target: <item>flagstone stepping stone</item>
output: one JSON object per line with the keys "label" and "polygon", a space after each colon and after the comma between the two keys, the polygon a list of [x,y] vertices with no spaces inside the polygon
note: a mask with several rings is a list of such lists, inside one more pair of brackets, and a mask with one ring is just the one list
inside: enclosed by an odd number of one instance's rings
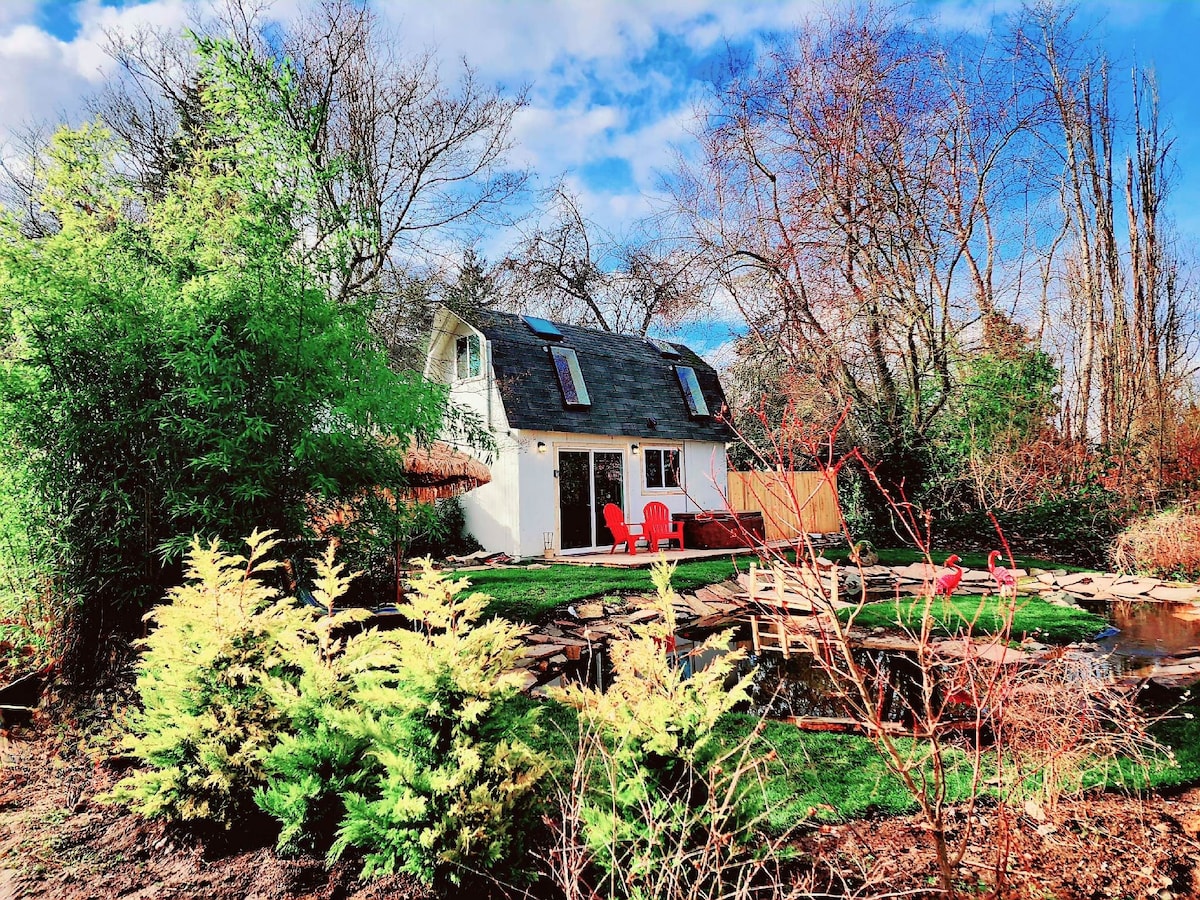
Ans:
{"label": "flagstone stepping stone", "polygon": [[1138,674],[1145,673],[1150,680],[1161,686],[1171,688],[1178,688],[1187,687],[1200,681],[1200,660],[1184,661],[1177,661],[1173,659],[1166,663],[1140,670]]}
{"label": "flagstone stepping stone", "polygon": [[523,656],[526,658],[537,661],[562,653],[565,647],[560,644],[537,644],[525,648]]}
{"label": "flagstone stepping stone", "polygon": [[996,663],[1007,664],[1026,663],[1032,658],[1032,654],[997,643],[981,643],[952,640],[943,640],[934,645],[933,653],[967,659],[978,659]]}
{"label": "flagstone stepping stone", "polygon": [[1097,573],[1080,573],[1080,577],[1068,583],[1060,580],[1059,587],[1070,593],[1082,596],[1095,596],[1100,593],[1107,592],[1115,580],[1114,576],[1101,575]]}
{"label": "flagstone stepping stone", "polygon": [[719,629],[738,624],[739,620],[738,617],[727,614],[719,614],[712,616],[703,618],[694,623],[695,627],[703,629]]}
{"label": "flagstone stepping stone", "polygon": [[1110,593],[1123,598],[1137,598],[1148,594],[1161,585],[1158,581],[1151,579],[1125,577],[1117,579],[1109,589]]}
{"label": "flagstone stepping stone", "polygon": [[1060,590],[1050,590],[1041,594],[1041,599],[1050,604],[1067,608],[1078,608],[1078,605],[1067,592]]}
{"label": "flagstone stepping stone", "polygon": [[893,571],[896,576],[909,580],[913,580],[921,582],[934,579],[942,571],[942,567],[933,567],[923,563],[914,563],[906,566],[896,567]]}
{"label": "flagstone stepping stone", "polygon": [[994,582],[991,573],[985,570],[965,570],[962,577],[963,582]]}
{"label": "flagstone stepping stone", "polygon": [[876,565],[874,566],[864,567],[862,571],[867,576],[871,578],[890,578],[895,576],[892,567],[883,565]]}
{"label": "flagstone stepping stone", "polygon": [[1169,602],[1191,602],[1200,599],[1200,591],[1195,586],[1183,587],[1173,587],[1161,585],[1148,592],[1150,597],[1157,600]]}
{"label": "flagstone stepping stone", "polygon": [[580,620],[593,620],[603,618],[605,614],[605,610],[603,604],[599,603],[592,603],[590,604],[581,604],[576,607],[576,611]]}
{"label": "flagstone stepping stone", "polygon": [[1053,572],[1043,572],[1036,575],[1036,580],[1044,584],[1053,585],[1057,583],[1058,575]]}
{"label": "flagstone stepping stone", "polygon": [[645,609],[626,617],[626,621],[632,624],[640,623],[661,617],[661,612],[657,609]]}
{"label": "flagstone stepping stone", "polygon": [[1066,588],[1082,582],[1090,583],[1096,577],[1098,573],[1090,572],[1079,572],[1077,573],[1064,574],[1058,577],[1057,582],[1060,587]]}
{"label": "flagstone stepping stone", "polygon": [[714,609],[693,595],[684,595],[683,600],[692,610],[697,617],[702,617],[712,615],[716,613]]}
{"label": "flagstone stepping stone", "polygon": [[539,680],[538,676],[532,672],[526,670],[521,673],[521,680],[518,685],[518,690],[524,692],[529,691],[537,685]]}

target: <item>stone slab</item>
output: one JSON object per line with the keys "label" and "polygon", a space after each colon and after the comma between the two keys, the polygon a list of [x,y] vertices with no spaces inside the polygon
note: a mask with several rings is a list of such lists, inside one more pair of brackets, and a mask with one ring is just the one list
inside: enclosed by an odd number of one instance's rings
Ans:
{"label": "stone slab", "polygon": [[560,644],[536,644],[531,646],[527,646],[523,652],[524,657],[535,660],[539,660],[554,656],[563,652],[564,646]]}
{"label": "stone slab", "polygon": [[1152,579],[1130,578],[1118,578],[1110,588],[1109,592],[1116,596],[1129,599],[1145,596],[1159,586],[1159,582]]}
{"label": "stone slab", "polygon": [[1154,599],[1167,602],[1193,602],[1200,599],[1200,591],[1195,586],[1181,587],[1173,587],[1161,585],[1149,591],[1148,596]]}

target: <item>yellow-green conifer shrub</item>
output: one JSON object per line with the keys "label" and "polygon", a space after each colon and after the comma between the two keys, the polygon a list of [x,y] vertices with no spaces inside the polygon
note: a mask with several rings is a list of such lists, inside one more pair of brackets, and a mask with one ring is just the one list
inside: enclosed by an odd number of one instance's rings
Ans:
{"label": "yellow-green conifer shrub", "polygon": [[672,891],[685,883],[687,896],[707,896],[696,879],[722,879],[722,865],[745,857],[748,820],[744,799],[759,765],[741,748],[722,755],[712,736],[718,719],[747,697],[746,688],[752,675],[733,683],[735,670],[745,651],[729,650],[729,633],[711,635],[692,659],[713,657],[707,666],[689,674],[678,664],[673,651],[677,625],[670,582],[675,567],[659,561],[651,571],[657,594],[650,606],[660,614],[656,620],[632,626],[633,638],[612,643],[612,682],[606,693],[576,684],[554,692],[554,697],[580,711],[580,764],[583,768],[584,797],[568,797],[566,816],[580,820],[564,827],[578,829],[592,862],[606,874],[601,892],[609,896],[658,897],[669,882]]}
{"label": "yellow-green conifer shrub", "polygon": [[246,556],[222,553],[215,539],[207,546],[194,539],[189,552],[185,584],[170,591],[170,601],[145,616],[156,627],[142,643],[145,649],[138,666],[137,688],[142,707],[129,715],[125,745],[147,768],[119,782],[109,800],[127,802],[144,815],[184,820],[207,820],[229,826],[238,815],[250,809],[254,790],[264,784],[263,758],[287,722],[275,682],[295,677],[281,649],[307,634],[317,638],[316,610],[297,605],[260,579],[278,564],[264,558],[278,542],[256,530],[247,540]]}
{"label": "yellow-green conifer shrub", "polygon": [[399,610],[412,622],[413,630],[396,630],[385,637],[372,632],[350,638],[344,651],[363,660],[352,675],[353,687],[343,708],[326,707],[325,725],[366,749],[362,757],[367,774],[344,795],[345,814],[330,856],[337,857],[354,846],[365,858],[364,877],[406,871],[429,883],[444,878],[460,883],[466,873],[490,870],[519,858],[530,832],[534,788],[547,769],[546,761],[525,742],[534,726],[532,711],[518,700],[519,676],[512,671],[522,652],[525,628],[500,619],[479,623],[489,598],[479,593],[466,594],[467,580],[450,578],[425,559],[412,580],[408,600]]}

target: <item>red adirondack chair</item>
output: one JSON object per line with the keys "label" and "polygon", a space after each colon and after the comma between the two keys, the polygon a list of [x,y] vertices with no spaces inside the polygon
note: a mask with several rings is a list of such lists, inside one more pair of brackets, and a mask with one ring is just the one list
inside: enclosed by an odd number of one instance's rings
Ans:
{"label": "red adirondack chair", "polygon": [[614,553],[618,545],[624,543],[629,553],[636,555],[636,541],[643,538],[642,534],[635,533],[630,529],[639,527],[636,523],[631,525],[625,522],[622,509],[615,504],[609,503],[604,506],[603,513],[606,525],[613,535],[614,541],[610,553]]}
{"label": "red adirondack chair", "polygon": [[659,540],[666,540],[669,546],[671,540],[678,541],[680,551],[684,549],[683,523],[672,524],[671,513],[666,505],[655,500],[644,507],[644,523],[643,528],[651,551],[657,551]]}

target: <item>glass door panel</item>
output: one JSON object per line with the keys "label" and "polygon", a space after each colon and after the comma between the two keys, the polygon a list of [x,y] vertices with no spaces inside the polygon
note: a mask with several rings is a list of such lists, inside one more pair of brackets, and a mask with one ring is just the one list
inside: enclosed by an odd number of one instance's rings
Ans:
{"label": "glass door panel", "polygon": [[591,484],[591,472],[590,451],[561,451],[558,458],[559,472],[558,480],[561,530],[560,545],[563,550],[592,547]]}
{"label": "glass door panel", "polygon": [[593,515],[593,520],[595,524],[596,546],[612,546],[613,536],[604,521],[603,512],[605,504],[612,503],[624,508],[623,471],[623,454],[619,452],[593,452],[593,495],[595,499]]}

